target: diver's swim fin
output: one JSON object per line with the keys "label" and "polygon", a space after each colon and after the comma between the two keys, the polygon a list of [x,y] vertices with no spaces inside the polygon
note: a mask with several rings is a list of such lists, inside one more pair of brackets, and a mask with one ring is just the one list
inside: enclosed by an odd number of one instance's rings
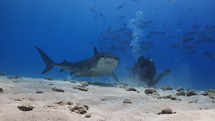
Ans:
{"label": "diver's swim fin", "polygon": [[165,76],[166,76],[171,73],[171,70],[169,69],[165,69],[163,72],[158,75],[155,76],[152,82],[151,80],[148,85],[150,87],[155,86],[159,81],[159,80]]}

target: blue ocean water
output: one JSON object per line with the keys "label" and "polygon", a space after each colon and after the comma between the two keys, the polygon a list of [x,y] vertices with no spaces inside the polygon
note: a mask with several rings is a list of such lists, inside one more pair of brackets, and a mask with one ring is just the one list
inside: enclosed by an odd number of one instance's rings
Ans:
{"label": "blue ocean water", "polygon": [[[40,74],[46,66],[34,46],[39,46],[50,57],[56,62],[61,62],[65,60],[72,62],[83,60],[93,55],[93,46],[97,47],[99,51],[106,51],[119,57],[120,61],[119,65],[115,71],[120,81],[124,82],[128,79],[129,68],[133,66],[139,56],[141,55],[152,58],[155,63],[158,74],[168,67],[173,71],[169,75],[160,80],[157,86],[169,85],[176,88],[179,87],[199,89],[204,89],[215,88],[215,48],[215,20],[214,9],[215,0],[120,0],[42,0],[0,0],[0,71],[4,72],[8,75],[17,75],[37,78],[49,76],[58,79],[68,78],[69,72],[58,72],[58,69],[54,69],[44,75]],[[109,76],[104,77],[86,78],[86,80],[103,80],[113,82],[115,81]],[[83,79],[79,77],[77,80]]]}

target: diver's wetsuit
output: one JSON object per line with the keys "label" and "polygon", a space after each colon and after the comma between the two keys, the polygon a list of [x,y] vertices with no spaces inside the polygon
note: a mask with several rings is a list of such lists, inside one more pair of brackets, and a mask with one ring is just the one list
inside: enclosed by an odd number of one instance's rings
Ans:
{"label": "diver's wetsuit", "polygon": [[154,77],[156,73],[156,69],[154,65],[154,63],[151,59],[143,57],[144,56],[140,56],[132,69],[133,71],[133,76],[139,80],[141,82],[145,82],[149,87],[149,84],[153,82]]}
{"label": "diver's wetsuit", "polygon": [[145,82],[149,88],[150,87],[155,86],[159,81],[161,78],[169,74],[171,71],[170,69],[166,69],[161,73],[157,75],[156,74],[156,69],[154,63],[150,58],[146,58],[142,56],[140,56],[132,69],[133,73],[133,77],[137,79],[141,82]]}

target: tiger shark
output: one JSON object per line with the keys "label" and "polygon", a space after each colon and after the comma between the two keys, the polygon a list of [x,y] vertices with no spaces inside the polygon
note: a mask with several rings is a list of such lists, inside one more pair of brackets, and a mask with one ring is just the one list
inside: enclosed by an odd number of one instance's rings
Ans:
{"label": "tiger shark", "polygon": [[65,60],[61,63],[56,63],[43,52],[40,48],[36,46],[36,48],[44,61],[46,65],[46,67],[43,71],[42,74],[44,74],[48,72],[53,68],[56,67],[61,69],[60,72],[67,70],[71,72],[70,74],[73,75],[75,75],[74,78],[83,77],[95,77],[104,75],[109,74],[117,81],[118,81],[118,79],[114,72],[113,72],[117,66],[119,61],[119,59],[118,57],[108,53],[100,53],[98,52],[96,47],[94,47],[94,55],[91,57],[81,61],[75,62],[69,62]]}

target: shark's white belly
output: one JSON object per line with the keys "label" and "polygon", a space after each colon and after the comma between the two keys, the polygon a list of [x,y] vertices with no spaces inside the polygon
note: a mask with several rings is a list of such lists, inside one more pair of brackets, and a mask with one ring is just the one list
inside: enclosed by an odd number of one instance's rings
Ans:
{"label": "shark's white belly", "polygon": [[101,58],[97,63],[97,65],[93,68],[91,68],[88,72],[89,75],[94,76],[98,76],[106,74],[111,74],[116,67],[117,67],[118,61],[118,60],[110,58]]}

